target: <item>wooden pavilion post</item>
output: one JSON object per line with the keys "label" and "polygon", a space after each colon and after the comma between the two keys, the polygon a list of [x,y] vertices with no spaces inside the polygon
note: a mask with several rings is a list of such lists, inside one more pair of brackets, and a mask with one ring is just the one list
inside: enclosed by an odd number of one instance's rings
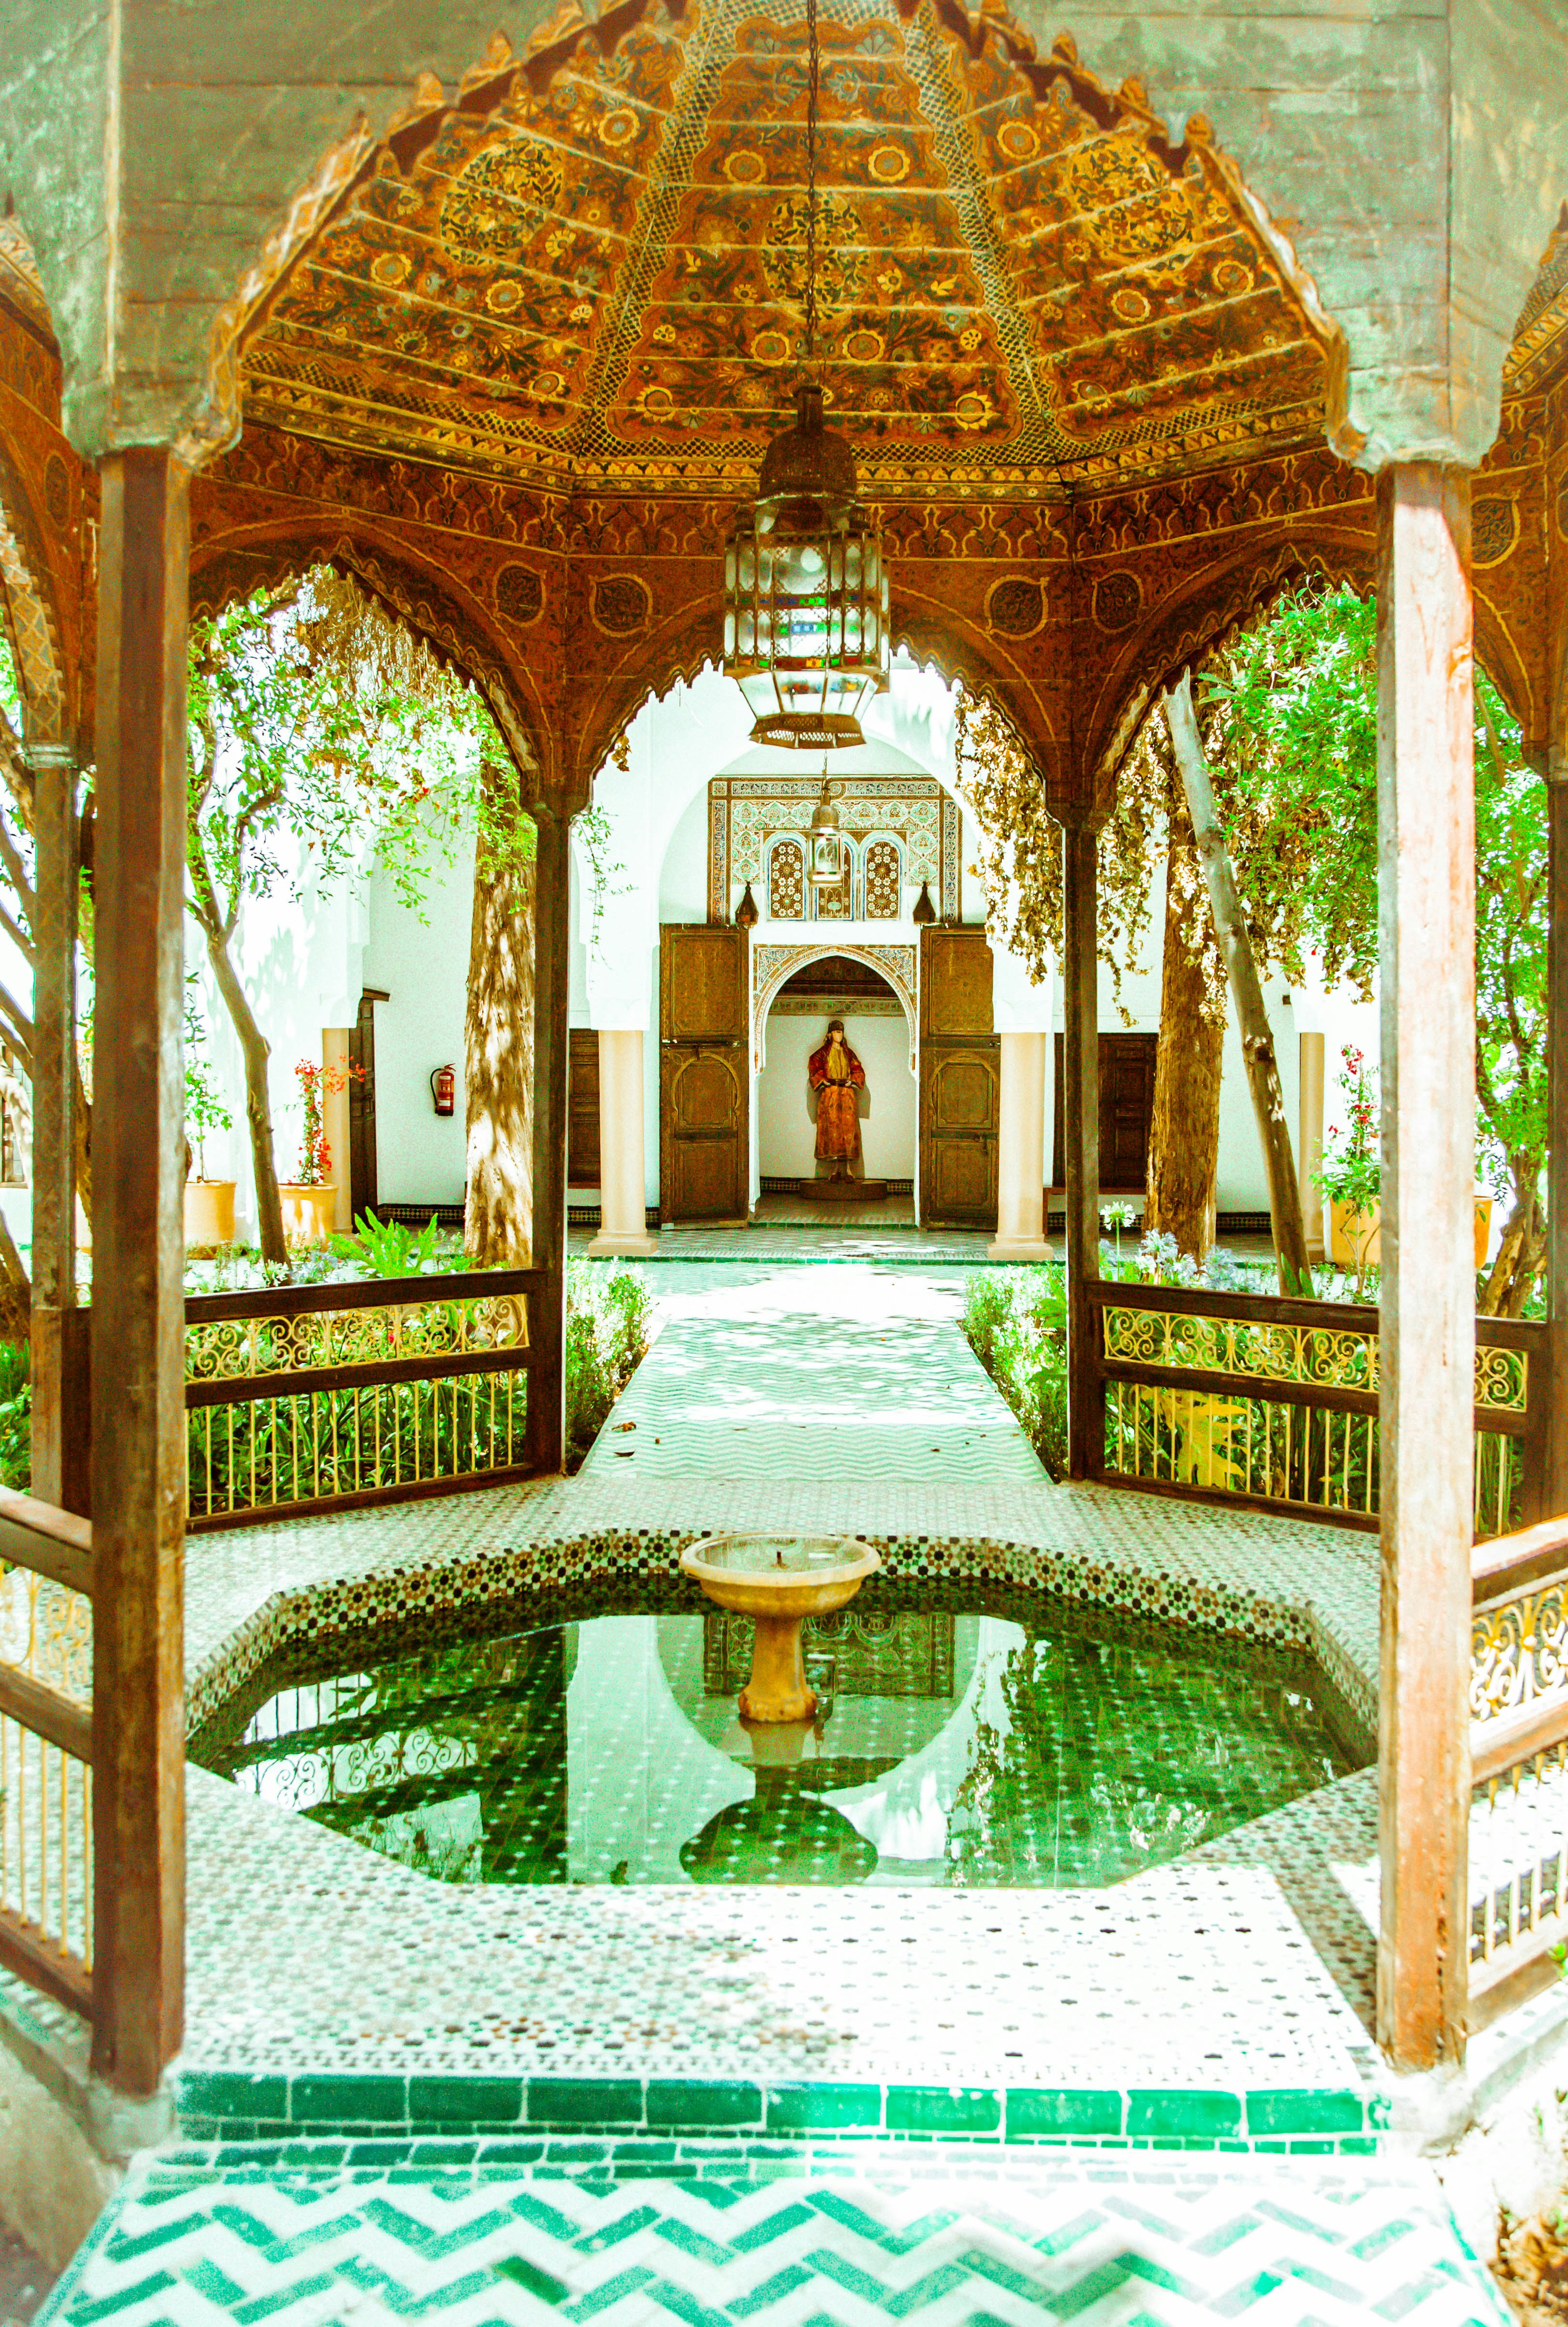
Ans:
{"label": "wooden pavilion post", "polygon": [[1559,689],[1558,730],[1552,738],[1547,768],[1548,847],[1548,1051],[1547,1177],[1548,1399],[1540,1501],[1542,1517],[1568,1513],[1568,737],[1560,731],[1568,715],[1568,673]]}
{"label": "wooden pavilion post", "polygon": [[188,550],[188,474],[166,448],[117,451],[102,458],[98,606],[92,1352],[92,1499],[95,1567],[93,1701],[95,1895],[93,2070],[128,2097],[152,2096],[182,2035],[184,1893],[182,1556],[186,1487],[182,1372],[183,982]]}
{"label": "wooden pavilion post", "polygon": [[1063,1126],[1065,1150],[1069,1402],[1068,1470],[1070,1479],[1097,1478],[1104,1470],[1104,1392],[1099,1363],[1098,1321],[1088,1293],[1099,1269],[1099,1218],[1097,834],[1081,823],[1063,829],[1064,905],[1063,973]]}
{"label": "wooden pavilion post", "polygon": [[70,1487],[68,1433],[84,1418],[68,1412],[67,1313],[76,1307],[75,1032],[76,999],[75,955],[78,924],[77,757],[74,746],[57,741],[29,743],[27,753],[34,784],[34,1041],[33,1068],[33,1164],[31,1345],[33,1495],[63,1508]]}
{"label": "wooden pavilion post", "polygon": [[1414,2070],[1463,2058],[1468,1954],[1467,1840],[1470,1788],[1467,1718],[1472,1540],[1474,1019],[1473,692],[1468,473],[1428,462],[1395,464],[1379,478],[1377,582],[1382,1144],[1380,1853],[1381,1914],[1377,1967],[1377,2037],[1395,2068]]}
{"label": "wooden pavilion post", "polygon": [[534,1050],[533,1056],[531,1263],[548,1277],[540,1322],[541,1353],[529,1382],[531,1460],[544,1472],[559,1472],[564,1461],[569,905],[569,819],[557,808],[536,807]]}

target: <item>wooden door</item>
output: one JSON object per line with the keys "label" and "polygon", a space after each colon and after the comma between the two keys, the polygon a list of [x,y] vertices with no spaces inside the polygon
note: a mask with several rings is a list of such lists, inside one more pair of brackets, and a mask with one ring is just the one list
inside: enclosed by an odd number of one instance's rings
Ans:
{"label": "wooden door", "polygon": [[349,1044],[349,1065],[357,1071],[350,1078],[349,1092],[350,1212],[355,1220],[378,1205],[374,1004],[390,997],[385,990],[364,989]]}
{"label": "wooden door", "polygon": [[749,932],[743,928],[677,924],[660,927],[661,1045],[660,1050],[660,1204],[663,1221],[745,1221],[749,1213]]}
{"label": "wooden door", "polygon": [[601,1179],[599,1040],[595,1030],[572,1029],[568,1037],[568,1065],[567,1185],[598,1188]]}
{"label": "wooden door", "polygon": [[997,1143],[999,1110],[1000,1043],[993,1029],[991,953],[983,927],[925,927],[920,933],[920,1183],[923,1223],[995,1229],[997,1220]]}
{"label": "wooden door", "polygon": [[[1143,1193],[1146,1185],[1148,1145],[1152,1122],[1156,1034],[1142,1033],[1101,1033],[1098,1039],[1100,1189],[1106,1194]],[[1064,1037],[1055,1037],[1053,1185],[1064,1185],[1065,1155],[1063,1142]]]}

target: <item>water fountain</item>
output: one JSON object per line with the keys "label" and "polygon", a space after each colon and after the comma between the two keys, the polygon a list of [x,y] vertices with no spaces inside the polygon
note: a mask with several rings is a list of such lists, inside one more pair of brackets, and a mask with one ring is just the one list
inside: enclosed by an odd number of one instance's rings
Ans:
{"label": "water fountain", "polygon": [[860,1539],[839,1537],[781,1537],[763,1535],[723,1534],[690,1545],[680,1556],[681,1567],[717,1605],[753,1619],[754,1637],[751,1673],[738,1702],[741,1719],[763,1724],[809,1721],[817,1711],[816,1695],[807,1685],[801,1649],[803,1620],[844,1607],[882,1564],[879,1552]]}

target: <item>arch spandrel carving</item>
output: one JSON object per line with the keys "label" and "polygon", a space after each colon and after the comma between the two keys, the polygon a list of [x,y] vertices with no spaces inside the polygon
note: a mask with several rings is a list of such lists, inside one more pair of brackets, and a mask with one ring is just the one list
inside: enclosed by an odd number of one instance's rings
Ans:
{"label": "arch spandrel carving", "polygon": [[402,540],[387,543],[361,529],[297,522],[290,528],[231,536],[210,533],[191,550],[191,606],[192,614],[213,613],[255,589],[324,564],[350,577],[429,646],[439,660],[481,688],[527,787],[541,784],[547,792],[553,769],[552,727],[534,678],[506,654],[472,594],[435,565],[417,560]]}

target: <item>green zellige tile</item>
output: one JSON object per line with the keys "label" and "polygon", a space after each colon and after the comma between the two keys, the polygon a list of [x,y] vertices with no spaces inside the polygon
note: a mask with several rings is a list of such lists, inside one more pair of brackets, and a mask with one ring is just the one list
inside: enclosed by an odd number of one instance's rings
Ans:
{"label": "green zellige tile", "polygon": [[1345,2090],[1302,2089],[1250,2091],[1246,2098],[1247,2131],[1255,2135],[1314,2135],[1362,2132],[1365,2122],[1365,2106],[1359,2094]]}
{"label": "green zellige tile", "polygon": [[193,2071],[182,2074],[177,2080],[177,2105],[181,2119],[221,2118],[247,2120],[285,2118],[288,2112],[288,2081],[282,2076],[247,2074],[237,2071]]}
{"label": "green zellige tile", "polygon": [[639,2079],[614,2079],[532,2077],[527,2081],[527,2114],[529,2124],[541,2126],[634,2125],[642,2122],[643,2106],[642,2087]]}
{"label": "green zellige tile", "polygon": [[1006,2136],[1010,2140],[1051,2135],[1118,2135],[1122,2130],[1123,2098],[1117,2090],[1041,2088],[1034,2089],[1011,2089],[1006,2096]]}
{"label": "green zellige tile", "polygon": [[762,2119],[762,2092],[758,2084],[679,2079],[649,2079],[647,2089],[647,2121],[649,2126],[667,2129],[680,2126],[761,2126]]}
{"label": "green zellige tile", "polygon": [[1242,2109],[1239,2095],[1203,2090],[1154,2089],[1128,2092],[1126,2128],[1129,2136],[1161,2140],[1187,2139],[1209,2140],[1241,2131]]}
{"label": "green zellige tile", "polygon": [[523,2083],[522,2079],[452,2076],[410,2079],[408,2103],[409,2117],[414,2123],[460,2124],[518,2123],[522,2114]]}
{"label": "green zellige tile", "polygon": [[406,2124],[407,2117],[407,2089],[405,2079],[395,2076],[322,2075],[297,2076],[291,2081],[289,2115],[296,2125],[314,2123],[339,2125]]}
{"label": "green zellige tile", "polygon": [[881,2125],[882,2102],[882,2087],[871,2084],[804,2083],[769,2089],[766,2122],[770,2131],[843,2128],[851,2126],[875,2127]]}
{"label": "green zellige tile", "polygon": [[888,2131],[950,2134],[993,2133],[1002,2126],[1003,2096],[995,2089],[927,2087],[890,2086],[887,2092],[886,2120]]}

